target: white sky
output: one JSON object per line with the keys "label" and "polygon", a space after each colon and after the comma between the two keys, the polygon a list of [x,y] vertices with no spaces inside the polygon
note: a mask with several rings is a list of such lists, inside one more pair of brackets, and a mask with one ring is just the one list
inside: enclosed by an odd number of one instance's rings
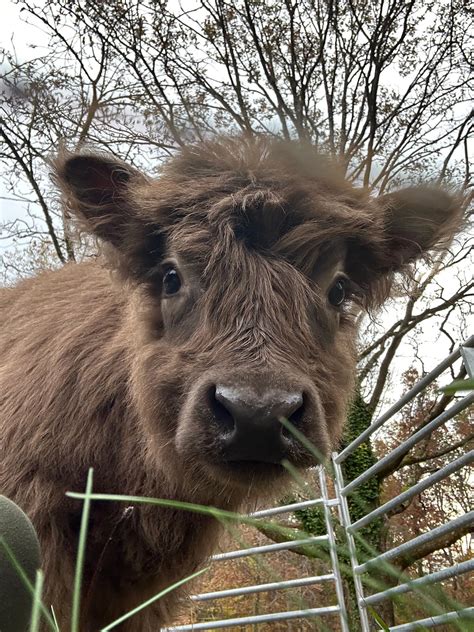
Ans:
{"label": "white sky", "polygon": [[[33,58],[39,55],[42,48],[47,46],[48,42],[48,36],[37,27],[27,25],[20,16],[20,6],[10,0],[3,0],[2,4],[0,24],[0,43],[1,47],[16,52],[19,60],[22,61]],[[12,220],[21,215],[23,203],[2,198],[10,198],[9,193],[3,188],[3,184],[0,180],[0,220],[5,221]],[[5,242],[0,242],[0,248],[6,248]]]}
{"label": "white sky", "polygon": [[30,46],[47,46],[48,40],[47,35],[36,26],[31,26],[25,23],[24,19],[20,18],[20,6],[10,0],[2,0],[2,13],[0,23],[0,40],[2,47],[9,48],[13,36],[13,43],[20,59],[30,58],[36,55],[35,49]]}

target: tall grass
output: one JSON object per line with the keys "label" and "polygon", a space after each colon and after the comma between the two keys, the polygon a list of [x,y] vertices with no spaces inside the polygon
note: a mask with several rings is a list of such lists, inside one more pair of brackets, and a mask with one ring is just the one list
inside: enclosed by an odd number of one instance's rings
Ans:
{"label": "tall grass", "polygon": [[[125,495],[84,493],[69,492],[67,496],[77,499],[93,501],[105,501],[152,505],[168,507],[214,517],[228,530],[232,530],[236,525],[244,524],[272,532],[289,540],[302,539],[310,536],[307,532],[286,527],[273,520],[266,520],[207,506],[165,499],[149,498]],[[455,610],[461,610],[464,606],[450,597],[436,586],[414,587],[414,591],[420,600],[419,605],[423,604],[427,609],[431,617],[446,612],[446,609]],[[361,577],[364,584],[369,590],[381,591],[388,587],[384,582],[375,577],[384,574],[395,579],[399,582],[412,582],[410,576],[402,572],[388,562],[380,560],[374,569],[374,573],[367,573]],[[359,546],[359,562],[363,563],[375,557],[379,553],[356,532],[355,536]],[[327,545],[314,544],[308,547],[309,555],[317,549],[317,557],[323,560],[329,561],[329,554]],[[472,630],[472,623],[460,619],[451,623],[455,629],[465,632]],[[353,579],[352,570],[348,563],[341,563],[341,572],[347,579]],[[374,607],[368,610],[379,625],[385,625]],[[338,552],[343,558],[347,556],[347,547],[343,544],[338,547]],[[195,574],[172,586],[166,592],[194,578]],[[394,595],[394,600],[401,603],[406,599],[406,594]],[[152,599],[135,610],[137,612],[156,599]],[[241,537],[239,543],[243,548],[249,545]],[[319,629],[326,629],[322,621]],[[129,617],[133,613],[129,613],[125,618]],[[107,626],[104,631],[112,628]],[[263,564],[259,558],[258,563]],[[160,593],[157,598],[165,593]]]}
{"label": "tall grass", "polygon": [[[93,492],[93,470],[89,469],[85,492],[68,492],[67,497],[83,501],[73,592],[70,628],[69,632],[80,632],[81,592],[86,551],[89,519],[92,503],[99,501],[160,506],[212,517],[231,533],[241,546],[246,547],[247,543],[239,535],[237,529],[238,525],[247,525],[288,540],[308,538],[309,534],[303,530],[284,526],[273,520],[267,520],[224,510],[215,507],[174,500],[114,494],[97,494]],[[41,617],[53,632],[60,632],[53,608],[51,614],[41,599],[43,576],[39,571],[34,587],[28,579],[5,542],[0,539],[0,545],[3,546],[24,584],[33,596],[33,605],[30,632],[37,632]],[[414,593],[431,616],[445,612],[447,608],[451,610],[460,610],[462,606],[449,596],[438,586],[414,587]],[[400,582],[411,582],[410,577],[382,559],[373,571],[362,575],[362,581],[369,591],[379,591],[387,588],[379,578],[383,574]],[[108,632],[175,589],[205,573],[209,569],[205,568],[176,582],[141,604],[105,626],[101,632]],[[358,546],[359,564],[375,557],[379,553],[356,532],[355,536]],[[349,581],[353,577],[348,558],[346,542],[338,542],[338,548],[341,564],[341,572]],[[282,418],[281,423],[320,461],[321,456],[312,444],[295,428],[286,420]],[[330,560],[328,546],[324,545],[311,545],[307,550],[308,554],[319,558],[326,562]],[[294,479],[295,487],[307,490],[307,483],[289,463],[283,463]],[[471,623],[459,619],[450,623],[455,629],[466,632],[473,629]],[[374,607],[367,610],[381,629],[389,629]],[[402,594],[394,597],[395,601],[402,604],[406,601],[406,595]],[[332,630],[320,619],[318,625],[320,630]],[[258,558],[257,563],[265,567],[265,562]],[[297,608],[307,607],[299,601]]]}
{"label": "tall grass", "polygon": [[43,572],[39,569],[36,574],[36,579],[34,591],[33,596],[33,603],[30,626],[30,632],[38,632],[42,607],[41,597],[44,580]]}

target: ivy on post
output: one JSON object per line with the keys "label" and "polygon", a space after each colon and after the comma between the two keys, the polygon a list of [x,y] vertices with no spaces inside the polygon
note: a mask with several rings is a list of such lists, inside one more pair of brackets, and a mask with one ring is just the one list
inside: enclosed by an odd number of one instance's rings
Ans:
{"label": "ivy on post", "polygon": [[[381,486],[378,478],[374,477],[360,485],[348,498],[349,512],[353,523],[369,513],[379,505]],[[348,420],[344,437],[344,447],[348,445],[370,426],[372,419],[372,411],[363,399],[358,390],[349,410]],[[377,460],[370,439],[363,443],[343,462],[342,467],[344,478],[346,484],[354,480],[370,468]],[[371,549],[378,549],[383,521],[380,519],[376,519],[359,531],[361,538]],[[361,555],[365,557],[365,552],[361,550]]]}
{"label": "ivy on post", "polygon": [[[380,479],[376,476],[358,486],[347,498],[351,522],[354,523],[372,511],[380,505],[381,491],[382,487]],[[362,563],[382,551],[385,537],[385,525],[383,517],[378,517],[360,529],[355,536],[355,542],[358,561]],[[348,445],[365,431],[372,424],[373,410],[364,400],[358,388],[350,407],[345,434],[343,447]],[[342,464],[342,468],[345,484],[349,483],[357,478],[377,462],[370,438],[357,448]],[[356,597],[352,578],[347,577],[345,583],[349,615],[353,629],[357,630],[358,610]],[[371,572],[370,583],[371,587],[378,586],[373,592],[393,585],[394,577],[383,569],[375,569]],[[394,616],[392,602],[382,602],[374,615],[386,624],[392,625]],[[380,629],[378,623],[375,629]]]}

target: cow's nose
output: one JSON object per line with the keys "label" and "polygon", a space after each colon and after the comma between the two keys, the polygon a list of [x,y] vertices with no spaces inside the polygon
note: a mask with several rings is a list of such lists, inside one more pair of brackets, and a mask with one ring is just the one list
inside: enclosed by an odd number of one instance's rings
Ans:
{"label": "cow's nose", "polygon": [[279,463],[287,456],[293,442],[292,436],[286,432],[280,420],[282,416],[297,426],[303,415],[304,403],[303,393],[298,392],[274,390],[258,393],[249,388],[239,388],[221,385],[216,385],[213,395],[212,407],[215,418],[218,424],[225,459],[229,461],[246,461]]}

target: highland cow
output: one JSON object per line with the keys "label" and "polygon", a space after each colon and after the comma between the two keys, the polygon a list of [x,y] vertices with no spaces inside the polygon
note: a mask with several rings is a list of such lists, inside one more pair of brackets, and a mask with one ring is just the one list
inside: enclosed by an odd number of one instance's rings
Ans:
{"label": "highland cow", "polygon": [[[0,491],[18,503],[32,517],[42,545],[46,586],[45,603],[53,603],[61,624],[67,625],[82,503],[65,496],[66,490],[83,490],[89,466],[94,468],[94,491],[174,499],[237,510],[245,500],[265,497],[290,482],[282,459],[303,470],[315,462],[310,453],[279,420],[286,417],[325,457],[338,445],[354,380],[357,315],[365,308],[378,305],[387,297],[393,277],[432,249],[447,247],[460,222],[459,204],[447,193],[428,187],[409,188],[377,198],[345,181],[336,166],[307,146],[261,139],[229,138],[185,148],[165,166],[159,178],[148,177],[111,157],[87,153],[63,156],[55,162],[55,175],[69,215],[102,243],[102,257],[44,273],[1,291],[0,372]],[[167,508],[138,505],[125,514],[123,503],[93,503],[85,567],[82,631],[95,631],[166,586],[196,570],[213,550],[218,528],[212,518]],[[180,594],[173,592],[121,626],[124,631],[154,631],[171,620]]]}

